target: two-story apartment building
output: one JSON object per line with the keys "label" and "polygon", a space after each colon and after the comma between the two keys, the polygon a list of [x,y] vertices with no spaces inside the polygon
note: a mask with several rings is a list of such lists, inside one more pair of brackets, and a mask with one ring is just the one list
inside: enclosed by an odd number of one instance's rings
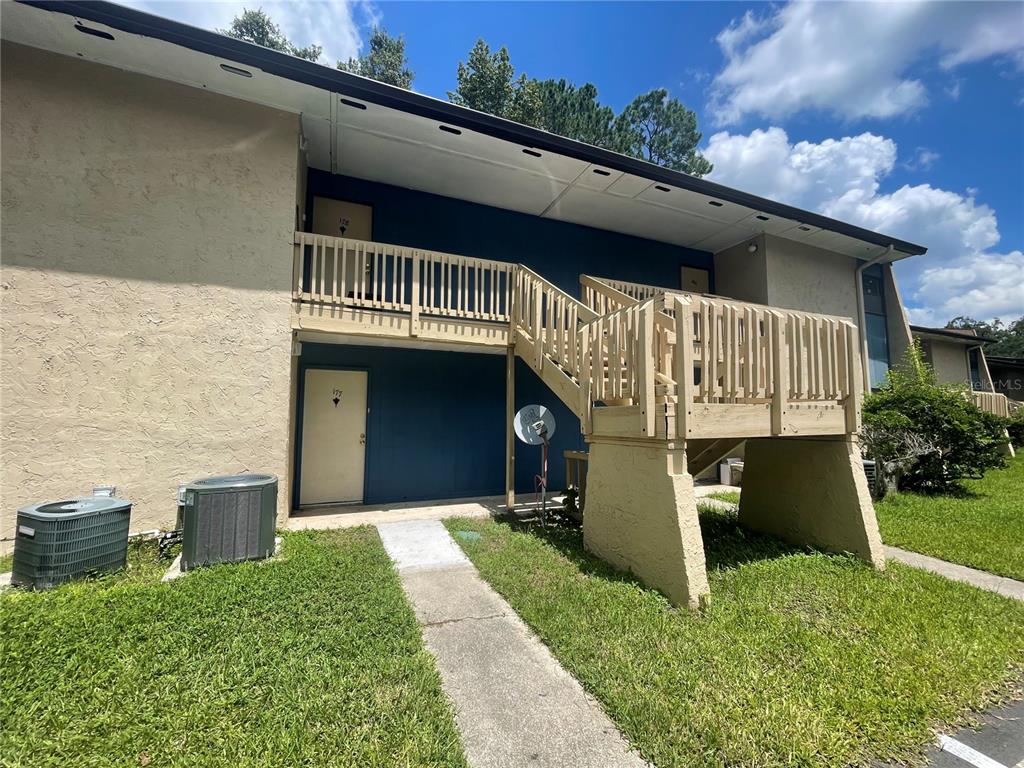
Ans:
{"label": "two-story apartment building", "polygon": [[[18,2],[2,6],[2,465],[0,479],[6,536],[21,504],[86,492],[97,483],[115,483],[134,503],[135,529],[165,526],[174,521],[176,485],[203,475],[251,470],[278,474],[282,516],[316,505],[483,496],[531,491],[536,455],[511,437],[511,414],[525,403],[542,403],[558,418],[552,452],[587,448],[591,455],[585,533],[588,547],[691,604],[707,591],[691,477],[746,441],[747,465],[742,518],[749,525],[882,563],[874,518],[855,448],[860,394],[900,357],[910,340],[891,264],[926,251],[921,246],[551,134],[130,9],[106,3]],[[550,485],[565,484],[556,460]]]}
{"label": "two-story apartment building", "polygon": [[980,336],[972,329],[933,328],[915,325],[910,327],[913,339],[920,345],[925,362],[932,366],[938,381],[953,384],[962,384],[968,387],[973,400],[980,408],[1004,417],[1009,416],[1012,397],[1012,377],[1006,376],[1001,367],[998,379],[990,368],[989,359],[985,352],[985,346],[994,340]]}

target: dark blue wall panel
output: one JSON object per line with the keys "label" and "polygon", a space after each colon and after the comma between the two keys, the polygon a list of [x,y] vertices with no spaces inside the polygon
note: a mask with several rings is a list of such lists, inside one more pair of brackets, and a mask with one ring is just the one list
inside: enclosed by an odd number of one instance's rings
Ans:
{"label": "dark blue wall panel", "polygon": [[[503,494],[505,463],[505,359],[503,355],[304,343],[300,366],[300,388],[305,367],[349,367],[369,370],[369,412],[367,428],[365,502],[373,503]],[[713,260],[710,254],[415,191],[311,170],[308,185],[307,221],[311,221],[313,195],[338,198],[373,206],[373,239],[378,241],[525,264],[573,295],[579,295],[579,273],[673,287],[680,286],[680,267],[686,265],[709,269],[713,283]],[[547,406],[556,417],[557,429],[549,456],[549,488],[561,491],[565,486],[563,450],[584,448],[578,421],[522,360],[516,360],[516,409],[532,402]],[[533,478],[540,468],[540,449],[516,442],[516,491],[521,494],[533,492]]]}
{"label": "dark blue wall panel", "polygon": [[[516,410],[528,404],[538,404],[547,407],[556,418],[556,431],[551,443],[549,458],[549,489],[560,492],[565,489],[565,472],[563,450],[587,450],[581,433],[579,420],[575,416],[543,382],[523,360],[517,358],[516,373]],[[534,489],[533,477],[541,471],[541,448],[520,443],[517,439],[515,455],[515,482],[517,493],[532,493]]]}
{"label": "dark blue wall panel", "polygon": [[[301,347],[298,452],[297,466],[301,467],[302,384],[307,367],[330,367],[364,369],[369,372],[365,502],[374,503],[503,494],[505,479],[505,355],[433,351],[414,349],[305,343]],[[551,409],[558,422],[551,452],[549,487],[562,491],[565,482],[562,450],[583,448],[578,421],[521,359],[516,368],[517,409],[528,403],[538,403]],[[533,492],[533,475],[540,471],[540,449],[516,443],[516,484],[518,492]],[[293,501],[297,506],[298,482]]]}
{"label": "dark blue wall panel", "polygon": [[574,296],[578,296],[580,273],[676,288],[681,286],[680,266],[686,265],[710,270],[713,288],[713,256],[708,253],[439,196],[310,169],[308,181],[307,221],[312,222],[312,198],[320,195],[373,206],[373,240],[508,262],[523,263]]}

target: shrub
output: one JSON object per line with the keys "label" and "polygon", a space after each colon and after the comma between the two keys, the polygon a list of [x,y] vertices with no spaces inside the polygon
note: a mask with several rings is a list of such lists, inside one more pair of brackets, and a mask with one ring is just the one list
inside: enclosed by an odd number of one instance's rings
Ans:
{"label": "shrub", "polygon": [[[865,397],[863,411],[865,443],[871,457],[880,462],[904,462],[901,487],[923,491],[945,491],[953,489],[962,478],[980,477],[986,470],[1004,465],[1002,448],[1005,444],[1005,420],[979,409],[970,400],[965,386],[938,383],[933,370],[923,360],[920,349],[916,344],[908,349],[901,364],[889,372],[886,382],[878,391]],[[916,441],[929,448],[909,458],[899,452],[905,449],[907,434],[915,435]]]}
{"label": "shrub", "polygon": [[1007,429],[1009,433],[1011,443],[1016,447],[1024,447],[1024,407],[1017,407],[1011,414],[1007,422]]}

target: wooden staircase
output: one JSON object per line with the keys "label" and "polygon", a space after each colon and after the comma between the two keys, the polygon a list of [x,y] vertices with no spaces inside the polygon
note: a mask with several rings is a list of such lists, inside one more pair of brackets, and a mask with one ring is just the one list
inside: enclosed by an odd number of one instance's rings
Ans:
{"label": "wooden staircase", "polygon": [[296,328],[404,337],[510,347],[579,419],[585,435],[612,439],[661,440],[686,443],[692,472],[711,466],[746,438],[762,436],[843,435],[858,431],[861,358],[856,328],[849,319],[789,310],[582,275],[582,302],[525,266],[399,246],[296,232],[292,291]]}

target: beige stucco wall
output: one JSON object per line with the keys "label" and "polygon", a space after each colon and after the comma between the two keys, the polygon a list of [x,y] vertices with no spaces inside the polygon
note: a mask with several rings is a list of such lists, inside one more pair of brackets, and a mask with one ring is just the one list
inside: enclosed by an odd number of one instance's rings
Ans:
{"label": "beige stucco wall", "polygon": [[[764,236],[760,235],[714,254],[715,282],[715,292],[720,295],[740,300],[761,304],[768,304],[767,261]],[[748,247],[752,244],[757,245],[757,252],[750,253]]]}
{"label": "beige stucco wall", "polygon": [[970,382],[970,375],[965,344],[954,342],[946,342],[930,338],[927,342],[930,353],[929,357],[938,381],[946,383],[966,384]]}
{"label": "beige stucco wall", "polygon": [[847,317],[857,323],[856,260],[850,257],[782,238],[766,236],[768,304],[783,308]]}
{"label": "beige stucco wall", "polygon": [[584,519],[584,542],[586,549],[619,569],[631,572],[645,583],[660,590],[676,605],[697,608],[709,592],[703,543],[698,518],[692,478],[687,472],[685,451],[658,441],[625,442],[614,439],[593,438],[589,443],[588,483]]}
{"label": "beige stucco wall", "polygon": [[2,255],[0,304],[2,460],[0,494],[4,536],[10,536],[17,506],[89,492],[95,483],[114,483],[134,505],[132,528],[138,531],[174,522],[176,484],[212,473],[264,470],[281,476],[280,509],[286,508],[290,351],[288,320],[292,225],[295,217],[297,116],[122,71],[4,43],[2,54]]}
{"label": "beige stucco wall", "polygon": [[835,552],[850,552],[880,568],[885,568],[885,559],[874,510],[858,447],[853,441],[842,439],[759,438],[747,441],[739,519],[743,526],[774,535],[799,545],[807,545]]}

